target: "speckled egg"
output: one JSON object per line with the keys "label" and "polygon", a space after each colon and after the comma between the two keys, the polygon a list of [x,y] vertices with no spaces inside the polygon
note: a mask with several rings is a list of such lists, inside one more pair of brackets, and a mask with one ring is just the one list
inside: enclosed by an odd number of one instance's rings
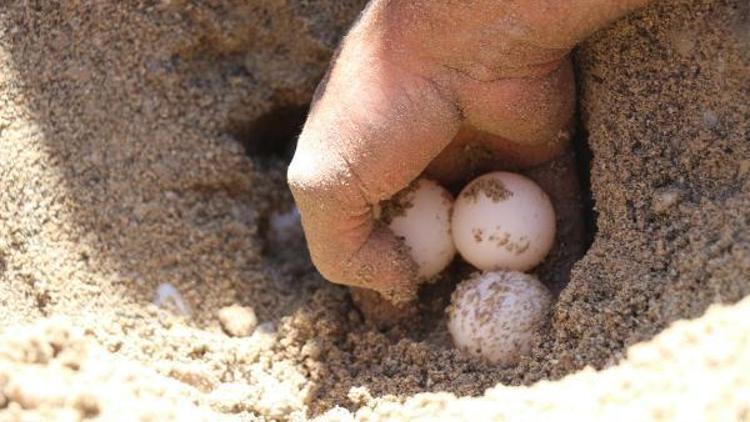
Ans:
{"label": "speckled egg", "polygon": [[528,178],[518,174],[506,172],[493,172],[479,177],[468,184],[461,192],[456,200],[452,217],[452,230],[456,248],[464,259],[479,269],[489,271],[502,269],[521,271],[527,271],[540,263],[551,249],[555,236],[555,213],[551,201],[542,189],[534,182]]}
{"label": "speckled egg", "polygon": [[476,273],[459,284],[451,298],[451,304],[448,308],[448,329],[457,348],[477,357],[482,357],[493,363],[508,365],[516,364],[522,356],[529,353],[534,334],[545,317],[552,302],[552,295],[544,285],[534,276],[520,272],[508,271],[497,271],[485,273]]}
{"label": "speckled egg", "polygon": [[388,225],[395,235],[401,238],[410,251],[411,255],[418,267],[418,274],[421,279],[429,279],[440,273],[454,258],[456,251],[451,233],[451,214],[453,206],[453,198],[447,190],[432,180],[420,178],[388,201],[386,201],[376,208],[376,217]]}

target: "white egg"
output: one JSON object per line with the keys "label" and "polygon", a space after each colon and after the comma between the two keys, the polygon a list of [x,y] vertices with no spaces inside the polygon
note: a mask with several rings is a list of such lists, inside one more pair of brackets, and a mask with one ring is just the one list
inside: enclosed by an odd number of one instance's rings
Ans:
{"label": "white egg", "polygon": [[376,216],[387,224],[397,237],[402,238],[418,268],[418,274],[421,279],[428,279],[440,273],[454,258],[456,251],[451,233],[451,223],[450,218],[453,206],[453,198],[447,190],[438,184],[428,179],[420,178],[381,206],[376,208]]}
{"label": "white egg", "polygon": [[486,273],[476,273],[466,280],[460,283],[451,298],[451,304],[448,308],[448,328],[456,347],[474,356],[482,357],[493,363],[508,365],[517,363],[522,356],[529,353],[535,332],[543,321],[552,302],[552,296],[545,286],[532,275],[511,271],[498,271]]}
{"label": "white egg", "polygon": [[531,180],[521,175],[505,172],[493,172],[482,176],[469,183],[461,192],[455,203],[452,219],[452,230],[456,248],[464,259],[479,269],[488,271],[501,269],[525,271],[534,267],[544,259],[553,245],[555,234],[555,214],[551,201],[541,188]]}

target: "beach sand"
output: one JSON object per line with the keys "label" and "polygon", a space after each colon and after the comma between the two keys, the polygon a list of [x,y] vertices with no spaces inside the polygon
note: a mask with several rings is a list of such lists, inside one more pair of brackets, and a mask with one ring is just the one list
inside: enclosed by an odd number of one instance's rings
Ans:
{"label": "beach sand", "polygon": [[[287,0],[106,2],[7,2],[0,14],[0,420],[150,419],[155,420],[299,420],[317,416],[331,420],[453,417],[473,420],[478,413],[507,419],[556,417],[750,420],[750,300],[741,301],[750,291],[750,43],[750,4],[743,0],[684,0],[659,2],[594,35],[575,52],[580,112],[579,158],[591,192],[592,245],[574,268],[530,356],[513,368],[496,367],[459,354],[446,343],[443,310],[455,280],[450,277],[423,291],[419,317],[383,332],[366,323],[345,289],[325,282],[311,267],[285,182],[285,166],[311,96],[340,37],[364,5],[361,0],[308,2]],[[219,311],[237,324],[221,326]]]}

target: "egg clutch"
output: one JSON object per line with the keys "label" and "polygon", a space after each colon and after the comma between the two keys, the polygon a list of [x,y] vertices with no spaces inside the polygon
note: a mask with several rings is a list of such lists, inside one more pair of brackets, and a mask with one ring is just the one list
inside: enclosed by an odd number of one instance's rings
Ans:
{"label": "egg clutch", "polygon": [[418,275],[425,281],[447,268],[457,251],[465,261],[482,271],[459,284],[451,299],[451,305],[448,309],[448,327],[456,347],[496,363],[513,364],[528,350],[534,333],[552,301],[550,292],[532,275],[524,274],[544,260],[554,243],[556,226],[554,208],[548,196],[537,184],[525,176],[508,172],[492,172],[476,178],[462,189],[455,201],[446,189],[429,179],[420,178],[383,205],[375,208],[375,217],[387,224],[394,233],[403,240],[418,268]]}

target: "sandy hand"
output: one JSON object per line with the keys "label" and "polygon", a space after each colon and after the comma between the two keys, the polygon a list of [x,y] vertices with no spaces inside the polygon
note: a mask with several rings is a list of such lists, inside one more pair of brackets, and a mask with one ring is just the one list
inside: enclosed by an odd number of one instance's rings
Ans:
{"label": "sandy hand", "polygon": [[430,176],[445,182],[461,179],[467,171],[467,147],[476,144],[514,165],[525,167],[537,165],[561,153],[567,145],[575,98],[572,70],[567,54],[578,40],[648,0],[582,0],[574,2],[477,0],[460,5],[448,0],[373,0],[344,40],[326,78],[319,87],[287,175],[298,206],[313,261],[322,275],[332,282],[373,289],[395,302],[410,300],[417,288],[415,265],[401,243],[388,228],[373,219],[372,206],[400,191],[427,169]]}

